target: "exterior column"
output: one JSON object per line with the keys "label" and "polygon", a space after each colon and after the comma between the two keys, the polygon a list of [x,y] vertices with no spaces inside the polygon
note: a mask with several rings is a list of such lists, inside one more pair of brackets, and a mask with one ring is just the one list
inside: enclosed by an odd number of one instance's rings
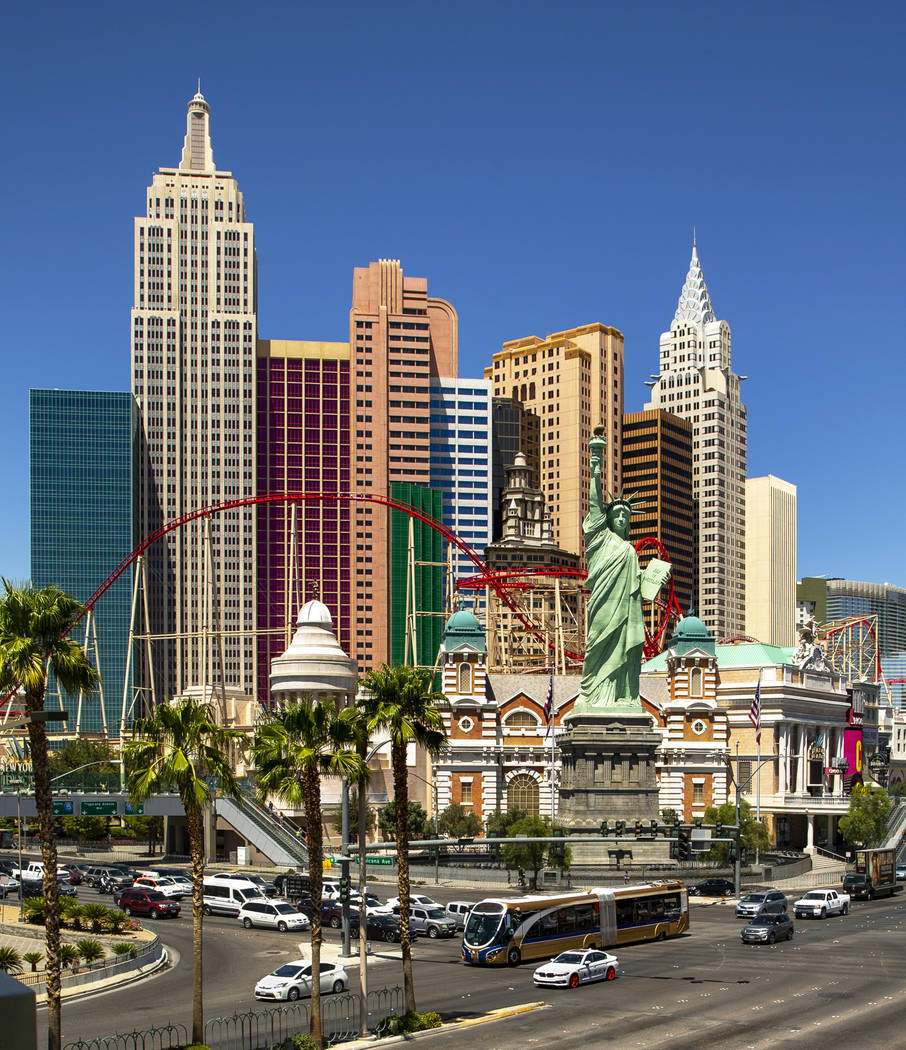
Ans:
{"label": "exterior column", "polygon": [[805,848],[805,852],[809,854],[815,854],[814,839],[814,814],[809,813],[806,815],[807,819],[807,839]]}
{"label": "exterior column", "polygon": [[799,747],[798,762],[798,793],[803,795],[808,794],[807,787],[807,743],[809,734],[807,726],[804,724],[799,725],[798,743]]}
{"label": "exterior column", "polygon": [[778,741],[779,759],[778,793],[782,796],[787,790],[788,778],[789,724],[782,724],[780,728],[780,732]]}

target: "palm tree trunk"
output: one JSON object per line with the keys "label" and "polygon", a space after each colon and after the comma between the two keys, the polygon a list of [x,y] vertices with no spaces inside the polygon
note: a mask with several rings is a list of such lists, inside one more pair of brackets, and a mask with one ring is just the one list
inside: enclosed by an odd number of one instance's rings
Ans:
{"label": "palm tree trunk", "polygon": [[204,826],[201,810],[192,801],[184,798],[183,805],[185,810],[192,869],[193,970],[193,1009],[192,1038],[194,1043],[204,1044],[203,973],[203,901],[204,857]]}
{"label": "palm tree trunk", "polygon": [[316,769],[304,768],[301,777],[308,833],[310,892],[312,900],[313,912],[311,923],[311,1015],[310,1032],[318,1047],[323,1046],[320,995],[320,966],[322,931],[323,851],[323,833],[320,800],[320,777]]}
{"label": "palm tree trunk", "polygon": [[[52,800],[46,729],[44,723],[36,722],[28,725],[42,858],[44,866],[43,885],[45,903],[46,961],[45,973],[48,1015],[47,1050],[61,1050],[62,1041],[61,1018],[61,981],[62,977],[59,892],[57,877],[57,860],[52,811]],[[42,710],[44,701],[43,686],[40,692],[26,695],[26,707],[29,712]]]}
{"label": "palm tree trunk", "polygon": [[[360,1002],[359,1035],[362,1039],[368,1035],[367,977],[367,909],[364,904],[366,892],[366,873],[367,807],[366,784],[364,778],[358,785],[358,815],[359,877],[359,897],[360,901],[359,916]],[[364,762],[367,757],[368,741],[367,736],[360,736],[357,747],[357,753]]]}
{"label": "palm tree trunk", "polygon": [[391,745],[391,758],[393,773],[396,823],[397,856],[401,935],[401,948],[403,965],[404,995],[407,1013],[416,1011],[411,945],[410,920],[410,887],[408,853],[408,772],[406,764],[406,745],[394,740]]}

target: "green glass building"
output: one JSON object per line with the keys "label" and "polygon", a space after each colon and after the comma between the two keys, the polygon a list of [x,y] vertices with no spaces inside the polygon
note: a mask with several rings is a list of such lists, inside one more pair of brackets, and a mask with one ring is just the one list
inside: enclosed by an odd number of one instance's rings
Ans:
{"label": "green glass building", "polygon": [[[80,601],[85,601],[135,545],[134,520],[133,458],[138,417],[134,397],[129,393],[33,389],[29,392],[31,579],[36,586],[56,585]],[[68,734],[76,731],[119,736],[125,677],[133,576],[131,569],[124,572],[95,605],[96,645],[93,631],[89,633],[88,657],[100,670],[100,687],[83,697],[80,710],[77,696],[63,695],[63,706],[69,711]],[[47,707],[57,707],[57,685],[51,681],[48,690]],[[133,698],[132,673],[125,684],[130,706]],[[82,644],[84,640],[84,621],[72,634]]]}
{"label": "green glass building", "polygon": [[[439,531],[399,510],[390,510],[390,663],[394,666],[406,663],[432,668],[435,664],[443,635],[443,537]],[[406,504],[442,524],[443,518],[443,493],[439,490],[407,483],[392,483],[390,496],[394,500]],[[413,531],[415,600],[414,605],[416,656],[406,661],[407,599],[409,528],[411,519]]]}

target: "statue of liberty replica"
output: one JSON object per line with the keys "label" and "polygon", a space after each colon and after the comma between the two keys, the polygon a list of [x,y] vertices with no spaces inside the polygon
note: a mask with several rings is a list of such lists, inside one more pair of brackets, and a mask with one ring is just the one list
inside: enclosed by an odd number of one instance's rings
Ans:
{"label": "statue of liberty replica", "polygon": [[[558,740],[562,761],[559,819],[574,834],[584,831],[598,834],[602,820],[624,820],[629,828],[638,820],[656,819],[659,813],[655,761],[661,736],[643,709],[638,691],[644,636],[642,598],[653,599],[669,577],[669,564],[654,558],[642,572],[634,547],[629,540],[632,499],[609,496],[604,492],[601,479],[606,440],[599,426],[590,441],[590,507],[583,524],[588,575],[587,636],[580,695],[567,721],[567,733]],[[609,859],[607,844],[591,844],[578,848],[582,855],[576,860]]]}

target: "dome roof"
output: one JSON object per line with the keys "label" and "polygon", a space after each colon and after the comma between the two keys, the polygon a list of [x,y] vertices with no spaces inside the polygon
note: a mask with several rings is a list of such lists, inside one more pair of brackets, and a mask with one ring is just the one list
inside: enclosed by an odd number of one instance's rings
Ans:
{"label": "dome roof", "polygon": [[333,625],[332,618],[329,609],[321,602],[317,600],[310,600],[301,607],[297,619],[297,626],[308,624],[327,627],[332,629]]}
{"label": "dome roof", "polygon": [[481,652],[486,651],[486,647],[484,630],[476,616],[468,610],[459,610],[450,616],[445,626],[444,633],[443,648],[448,652],[464,643]]}
{"label": "dome roof", "polygon": [[687,615],[679,622],[674,633],[674,637],[694,638],[712,638],[705,624],[697,617],[693,615]]}
{"label": "dome roof", "polygon": [[682,656],[693,649],[700,649],[711,655],[715,655],[715,640],[704,623],[697,617],[689,614],[680,621],[668,643],[668,649]]}
{"label": "dome roof", "polygon": [[316,599],[304,604],[299,611],[296,630],[288,647],[282,655],[272,660],[270,677],[272,692],[277,699],[296,697],[302,694],[333,693],[354,694],[357,685],[358,671],[356,662],[343,651],[334,633],[332,618],[328,607]]}

